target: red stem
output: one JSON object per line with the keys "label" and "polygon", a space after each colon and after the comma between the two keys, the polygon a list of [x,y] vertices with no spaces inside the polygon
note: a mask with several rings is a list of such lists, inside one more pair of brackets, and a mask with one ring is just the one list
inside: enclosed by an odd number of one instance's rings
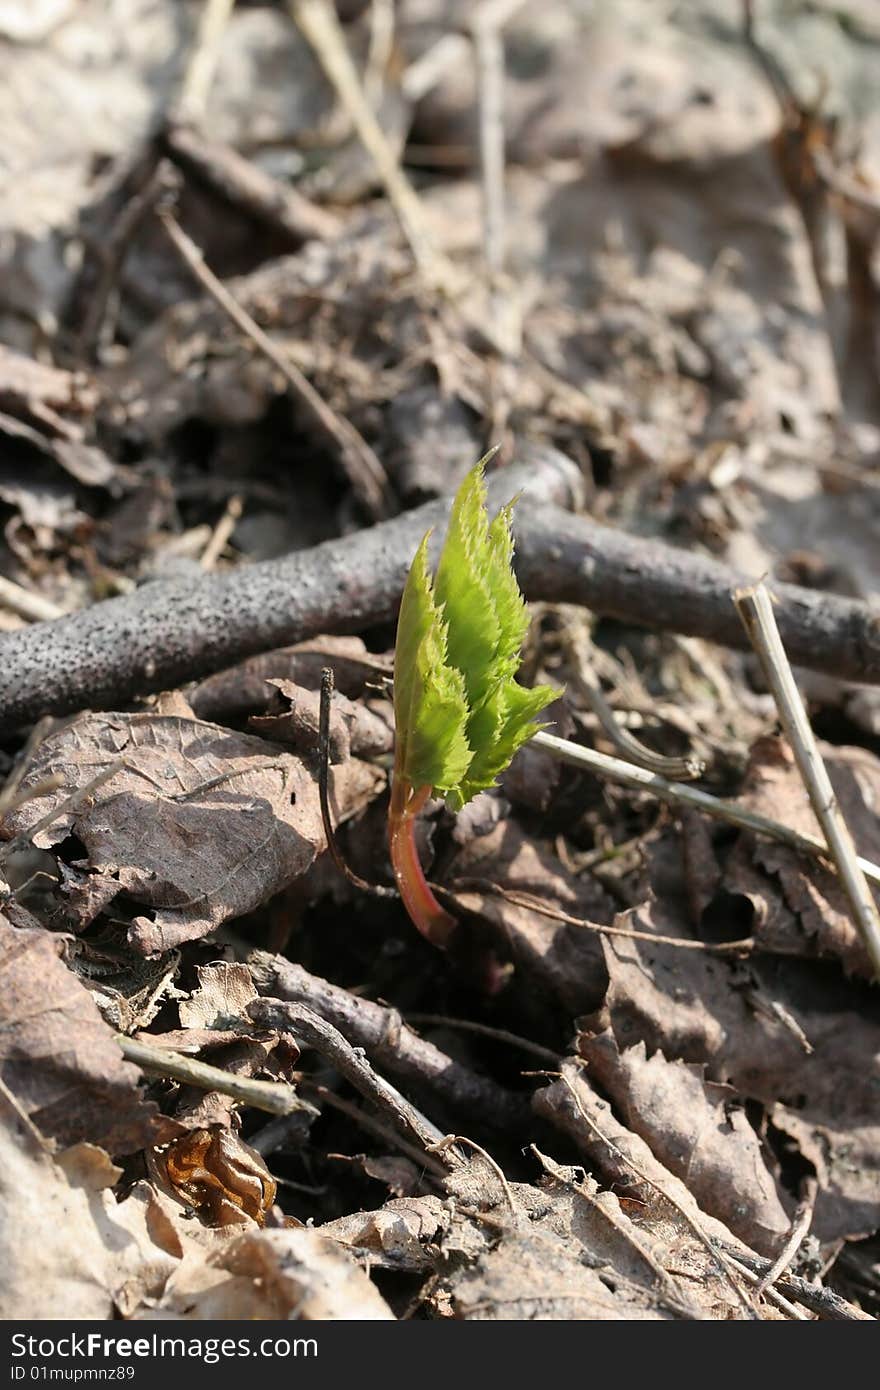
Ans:
{"label": "red stem", "polygon": [[437,947],[445,949],[457,924],[455,919],[440,906],[425,877],[418,855],[415,837],[416,817],[431,795],[431,787],[425,786],[414,790],[405,778],[395,777],[393,782],[389,821],[390,854],[396,882],[409,916],[420,932]]}

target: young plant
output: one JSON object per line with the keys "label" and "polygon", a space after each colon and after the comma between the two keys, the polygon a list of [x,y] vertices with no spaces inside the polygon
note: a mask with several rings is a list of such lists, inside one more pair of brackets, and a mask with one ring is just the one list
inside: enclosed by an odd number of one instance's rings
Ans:
{"label": "young plant", "polygon": [[510,525],[513,502],[502,508],[490,523],[487,511],[483,460],[468,474],[454,500],[448,530],[435,578],[430,577],[427,558],[428,531],[415,554],[404,591],[397,630],[394,685],[395,761],[389,817],[390,852],[398,890],[415,925],[434,944],[445,947],[456,923],[438,902],[423,874],[414,837],[416,816],[434,793],[442,793],[453,810],[458,810],[505,771],[517,749],[538,731],[534,719],[558,694],[549,687],[524,688],[514,680],[521,661],[520,650],[530,619],[512,569],[513,544]]}

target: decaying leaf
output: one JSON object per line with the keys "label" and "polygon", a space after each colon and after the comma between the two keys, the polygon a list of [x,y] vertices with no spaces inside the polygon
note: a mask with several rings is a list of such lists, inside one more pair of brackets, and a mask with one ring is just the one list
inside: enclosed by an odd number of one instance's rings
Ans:
{"label": "decaying leaf", "polygon": [[702,1209],[720,1217],[734,1234],[760,1253],[774,1255],[790,1223],[758,1138],[731,1088],[707,1080],[702,1067],[680,1061],[669,1061],[659,1052],[648,1056],[643,1042],[621,1051],[611,1033],[607,1030],[592,1036],[581,1036],[578,1041],[579,1053],[589,1061],[590,1074],[610,1097],[622,1121],[645,1140],[659,1161],[685,1182]]}
{"label": "decaying leaf", "polygon": [[142,1294],[160,1292],[176,1261],[150,1239],[146,1208],[127,1202],[118,1205],[110,1189],[120,1174],[101,1149],[82,1143],[53,1157],[15,1113],[6,1100],[0,1096],[0,1262],[5,1273],[0,1288],[0,1316],[4,1319],[111,1319],[115,1314],[118,1299],[127,1285],[137,1285]]}
{"label": "decaying leaf", "polygon": [[[265,683],[277,691],[272,710],[266,716],[252,716],[249,722],[251,728],[265,736],[304,753],[309,753],[317,747],[320,713],[320,698],[318,692],[301,687],[288,680],[272,678]],[[387,719],[362,701],[354,701],[334,690],[331,705],[329,734],[331,759],[334,763],[343,761],[351,755],[368,758],[391,752],[393,744],[393,724],[389,704]],[[275,705],[282,707],[276,712]]]}
{"label": "decaying leaf", "polygon": [[199,985],[188,1000],[181,1001],[179,1008],[181,1025],[186,1029],[222,1029],[241,1022],[245,1018],[248,1004],[258,997],[247,966],[240,963],[217,962],[204,966],[196,966]]}
{"label": "decaying leaf", "polygon": [[[245,1233],[206,1258],[200,1252],[185,1258],[170,1279],[163,1295],[156,1305],[156,1315],[206,1320],[219,1319],[382,1320],[393,1320],[393,1314],[368,1277],[341,1247],[312,1229],[274,1229]],[[134,1317],[150,1317],[151,1311],[138,1311]]]}
{"label": "decaying leaf", "polygon": [[[747,895],[755,908],[754,933],[760,942],[779,954],[839,958],[846,972],[873,979],[873,968],[836,873],[815,861],[806,861],[793,850],[762,838],[753,838],[730,860],[721,882],[722,893]],[[754,746],[741,799],[752,810],[778,820],[793,829],[822,837],[793,757],[784,740],[765,737]],[[861,855],[873,862],[880,862],[880,761],[866,749],[820,745],[840,808]],[[880,890],[874,893],[880,905]]]}
{"label": "decaying leaf", "polygon": [[[775,1126],[795,1139],[804,1157],[815,1167],[820,1182],[812,1230],[822,1241],[858,1236],[874,1230],[880,1218],[880,1078],[876,1069],[880,1048],[880,1024],[871,987],[831,976],[823,967],[789,958],[755,957],[746,967],[699,951],[684,951],[643,941],[605,938],[603,945],[610,982],[602,1017],[621,1052],[642,1041],[649,1052],[705,1066],[707,1079],[732,1085],[740,1098],[761,1101]],[[617,923],[667,935],[688,936],[688,927],[654,903],[621,915]]]}
{"label": "decaying leaf", "polygon": [[[44,740],[24,780],[27,787],[56,772],[63,777],[63,788],[40,800],[25,803],[8,820],[8,834],[24,833],[54,806],[59,808],[58,819],[36,836],[38,846],[56,846],[73,833],[87,850],[89,872],[113,883],[130,898],[152,910],[134,918],[128,936],[133,947],[142,954],[154,954],[203,935],[228,918],[246,913],[304,874],[324,845],[315,772],[302,760],[262,740],[191,719],[149,714],[89,714],[81,717]],[[337,820],[351,815],[371,798],[382,781],[379,772],[353,759],[332,769],[332,796]],[[119,768],[91,799],[73,812],[59,809],[71,792],[114,763]]]}
{"label": "decaying leaf", "polygon": [[272,695],[271,680],[288,680],[308,690],[320,690],[322,668],[329,666],[333,669],[336,689],[353,700],[364,692],[365,683],[390,679],[393,669],[393,659],[369,653],[362,639],[352,636],[325,635],[289,647],[258,654],[237,665],[207,677],[188,692],[191,705],[198,718],[220,722],[265,712]]}
{"label": "decaying leaf", "polygon": [[140,1072],[123,1060],[119,1047],[87,989],[61,961],[62,940],[42,928],[16,929],[0,916],[0,1077],[40,1131],[66,1145],[84,1141],[102,1145],[113,1154],[130,1153],[158,1140],[162,1122],[154,1105],[144,1100],[139,1090]]}

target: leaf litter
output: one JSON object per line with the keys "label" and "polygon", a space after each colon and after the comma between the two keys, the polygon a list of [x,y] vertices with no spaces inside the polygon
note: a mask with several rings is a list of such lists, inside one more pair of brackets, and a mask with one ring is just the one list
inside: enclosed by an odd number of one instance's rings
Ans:
{"label": "leaf litter", "polygon": [[[2,813],[0,1232],[3,1317],[609,1319],[863,1318],[880,1310],[875,1245],[880,1227],[880,1041],[870,963],[832,870],[790,849],[565,769],[532,746],[457,818],[435,802],[424,811],[418,848],[430,882],[462,925],[446,956],[414,936],[398,903],[354,889],[329,862],[319,797],[320,670],[335,669],[327,784],[340,853],[374,887],[391,882],[384,828],[391,756],[389,627],[325,633],[318,624],[307,640],[207,675],[194,686],[120,703],[96,687],[89,708],[39,731],[5,727],[0,757],[11,788]],[[194,579],[346,536],[358,593],[358,536],[367,520],[346,461],[278,372],[191,277],[150,210],[158,161],[176,169],[176,217],[249,316],[381,462],[396,507],[451,493],[489,444],[502,444],[502,462],[560,451],[576,463],[592,515],[628,531],[813,588],[875,600],[880,416],[876,409],[877,35],[863,6],[764,6],[748,43],[736,8],[694,4],[686,18],[629,0],[604,17],[560,2],[515,14],[505,28],[507,277],[486,285],[474,69],[433,52],[452,24],[443,6],[399,4],[379,120],[413,181],[430,253],[465,277],[468,292],[437,294],[316,55],[294,23],[268,4],[236,8],[221,42],[218,74],[185,139],[172,107],[195,34],[194,7],[128,0],[111,19],[92,0],[30,33],[0,32],[13,82],[2,98],[16,209],[0,254],[0,568],[3,629],[132,593],[164,573]],[[599,685],[618,723],[659,756],[701,756],[706,789],[808,834],[817,826],[751,659],[549,601],[534,609],[522,679],[563,691],[547,713],[560,735],[615,752],[578,675]],[[825,675],[803,678],[838,801],[862,856],[880,863],[876,690]],[[118,1034],[215,1069],[198,1081],[125,1061]],[[229,1078],[293,1088],[301,1108],[270,1114],[222,1089]],[[813,1183],[810,1228],[779,1281],[755,1295]],[[90,117],[74,123],[52,102],[34,119],[33,91],[61,90]],[[368,15],[349,15],[343,33],[360,65],[370,50]],[[515,352],[498,353],[502,315],[521,324]]]}

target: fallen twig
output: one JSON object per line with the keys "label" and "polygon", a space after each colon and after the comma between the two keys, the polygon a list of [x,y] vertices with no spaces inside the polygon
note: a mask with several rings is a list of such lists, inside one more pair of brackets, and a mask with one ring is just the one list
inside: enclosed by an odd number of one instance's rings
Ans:
{"label": "fallen twig", "polygon": [[474,1021],[427,1013],[408,1013],[407,1021],[417,1026],[431,1026],[471,1032],[527,1052],[551,1066],[558,1065],[559,1055],[551,1050],[509,1031]]}
{"label": "fallen twig", "polygon": [[318,1051],[368,1100],[390,1116],[396,1126],[409,1140],[415,1140],[422,1149],[432,1153],[445,1136],[381,1076],[375,1071],[360,1049],[353,1046],[340,1031],[317,1013],[304,1005],[271,998],[263,998],[252,1003],[248,1009],[249,1016],[259,1025],[291,1033],[300,1044]]}
{"label": "fallen twig", "polygon": [[[573,603],[591,609],[595,614],[654,629],[702,638],[737,649],[746,649],[749,643],[729,597],[732,591],[750,580],[711,558],[603,526],[585,517],[563,514],[551,506],[513,519],[517,547],[516,570],[527,599]],[[867,603],[783,583],[772,585],[777,622],[791,662],[833,676],[868,683],[880,683],[880,614]]]}
{"label": "fallen twig", "polygon": [[290,13],[316,54],[365,149],[373,160],[420,272],[433,289],[449,289],[458,278],[451,264],[432,245],[419,199],[403,172],[371,105],[350,54],[343,30],[333,5],[324,0],[289,0]]}
{"label": "fallen twig", "polygon": [[319,801],[327,848],[337,868],[344,878],[358,890],[377,897],[390,898],[400,898],[397,890],[393,887],[370,883],[354,872],[344,859],[335,836],[329,801],[330,731],[331,705],[334,681],[332,668],[326,666],[322,671],[320,695],[319,726],[318,771]]}
{"label": "fallen twig", "polygon": [[50,621],[63,615],[63,610],[50,600],[37,593],[27,589],[0,575],[0,605],[28,621]]}
{"label": "fallen twig", "polygon": [[[448,499],[422,506],[396,519],[278,560],[243,566],[220,575],[152,582],[125,596],[107,600],[48,625],[36,625],[0,636],[0,728],[14,727],[48,713],[65,713],[85,707],[112,708],[139,696],[217,671],[249,656],[335,630],[356,632],[394,617],[414,551],[426,529],[434,525],[437,545],[450,504]],[[528,514],[530,493],[569,504],[580,486],[580,474],[563,456],[552,452],[545,458],[497,473],[489,480],[490,503],[496,508],[522,489],[519,517]]]}
{"label": "fallen twig", "polygon": [[765,678],[775,699],[781,722],[791,747],[815,815],[825,837],[828,853],[833,860],[851,908],[852,915],[873,965],[876,978],[880,981],[880,916],[850,832],[841,812],[779,634],[769,593],[763,583],[751,588],[737,590],[733,595],[736,607],[761,663]]}
{"label": "fallen twig", "polygon": [[528,1105],[524,1098],[505,1090],[490,1078],[472,1071],[408,1028],[396,1010],[362,998],[313,975],[297,964],[255,949],[247,959],[256,987],[261,993],[304,1004],[334,1026],[355,1046],[363,1049],[375,1064],[408,1088],[416,1086],[421,1094],[431,1094],[442,1107],[444,1115],[474,1118],[496,1132],[507,1133],[528,1126]]}
{"label": "fallen twig", "polygon": [[301,371],[258,325],[208,267],[200,250],[183,230],[168,210],[158,209],[159,220],[181,258],[212,299],[283,375],[298,401],[304,406],[313,424],[335,446],[354,492],[372,517],[376,520],[390,515],[396,508],[385,471],[374,452],[353,426],[331,409]]}
{"label": "fallen twig", "polygon": [[[506,901],[554,920],[589,930],[601,935],[647,941],[654,945],[664,945],[711,954],[740,956],[750,954],[756,944],[755,938],[750,937],[728,942],[714,943],[685,938],[680,938],[597,923],[570,914],[535,895],[505,888],[487,879],[471,878],[456,881],[456,889],[466,891],[473,887],[480,894],[490,893]],[[432,885],[454,904],[458,899],[458,892]]]}
{"label": "fallen twig", "polygon": [[[634,790],[647,791],[670,805],[686,806],[748,831],[764,835],[811,857],[829,861],[828,846],[818,838],[793,829],[750,810],[733,801],[716,797],[695,787],[669,781],[646,770],[540,731],[530,741],[561,761],[608,779]],[[880,883],[880,867],[857,855],[857,862],[863,874],[874,881]]]}
{"label": "fallen twig", "polygon": [[756,1292],[759,1297],[776,1282],[788,1267],[809,1231],[813,1218],[818,1189],[818,1179],[812,1175],[804,1183],[804,1195],[798,1205],[782,1247],[769,1269],[761,1276],[757,1286]]}
{"label": "fallen twig", "polygon": [[206,570],[212,570],[227,544],[242,513],[243,501],[241,495],[234,495],[229,500],[223,514],[212,532],[209,540],[200,558],[201,567]]}
{"label": "fallen twig", "polygon": [[219,58],[224,34],[235,4],[235,0],[204,0],[195,37],[183,78],[175,109],[175,117],[182,121],[199,122],[204,116],[211,87]]}
{"label": "fallen twig", "polygon": [[330,240],[339,234],[341,223],[337,216],[307,199],[295,188],[284,184],[228,146],[210,140],[199,130],[187,125],[171,123],[161,135],[161,143],[169,158],[184,172],[236,207],[288,238],[295,247],[310,239]]}
{"label": "fallen twig", "polygon": [[[159,580],[46,625],[38,624],[0,636],[0,729],[27,722],[46,712],[64,713],[86,707],[108,707],[221,669],[249,656],[329,632],[357,632],[394,617],[414,550],[428,526],[442,528],[449,506],[448,499],[423,506],[393,520],[278,560],[254,564],[200,580]],[[555,450],[521,449],[524,461],[489,478],[490,504],[494,508],[520,490],[525,493],[514,514],[515,569],[527,599],[577,603],[626,622],[694,635],[742,649],[748,642],[729,597],[742,577],[712,560],[621,533],[542,502],[557,501],[569,507],[581,483],[577,468]],[[789,654],[797,662],[846,678],[880,684],[880,619],[866,603],[781,584],[774,587],[780,629]]]}
{"label": "fallen twig", "polygon": [[503,271],[505,258],[505,191],[504,187],[505,145],[503,106],[504,90],[504,48],[499,26],[484,17],[479,7],[470,20],[476,61],[479,110],[479,139],[483,210],[483,241],[486,269],[492,291],[494,279]]}
{"label": "fallen twig", "polygon": [[[786,1274],[778,1279],[776,1287],[792,1300],[826,1320],[855,1320],[876,1321],[871,1315],[856,1307],[834,1291],[791,1274]],[[747,1252],[738,1248],[727,1250],[728,1255],[735,1259],[738,1265],[763,1276],[771,1266],[771,1261],[752,1252]]]}
{"label": "fallen twig", "polygon": [[82,326],[76,336],[76,352],[78,357],[86,359],[92,356],[101,337],[108,304],[133,241],[144,222],[160,201],[179,187],[179,176],[172,166],[151,152],[148,156],[149,162],[155,166],[140,189],[124,204],[105,237],[97,247],[96,253],[101,259],[95,283],[84,305]]}
{"label": "fallen twig", "polygon": [[243,1104],[277,1115],[287,1115],[297,1111],[306,1111],[316,1116],[319,1112],[311,1104],[298,1096],[292,1087],[282,1082],[263,1081],[237,1075],[177,1052],[122,1035],[117,1035],[117,1041],[125,1058],[145,1071],[206,1090],[220,1092]]}

